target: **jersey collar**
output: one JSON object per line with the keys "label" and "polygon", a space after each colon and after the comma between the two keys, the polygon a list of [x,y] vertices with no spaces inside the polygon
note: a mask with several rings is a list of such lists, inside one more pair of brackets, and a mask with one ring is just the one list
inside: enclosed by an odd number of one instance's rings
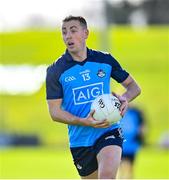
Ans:
{"label": "jersey collar", "polygon": [[[64,55],[67,61],[74,61],[72,57],[68,51],[67,48]],[[92,53],[93,54],[91,49],[87,48],[87,60],[91,55],[92,57]]]}

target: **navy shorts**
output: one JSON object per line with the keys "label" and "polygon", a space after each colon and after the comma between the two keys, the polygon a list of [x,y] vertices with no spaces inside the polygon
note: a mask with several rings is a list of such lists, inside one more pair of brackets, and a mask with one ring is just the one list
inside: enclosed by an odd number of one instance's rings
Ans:
{"label": "navy shorts", "polygon": [[89,175],[98,169],[98,165],[96,156],[103,147],[111,145],[117,145],[121,147],[122,149],[123,139],[122,133],[120,128],[117,128],[104,134],[99,138],[98,138],[93,146],[85,147],[79,147],[71,148],[71,152],[73,157],[74,163],[80,176],[87,176]]}

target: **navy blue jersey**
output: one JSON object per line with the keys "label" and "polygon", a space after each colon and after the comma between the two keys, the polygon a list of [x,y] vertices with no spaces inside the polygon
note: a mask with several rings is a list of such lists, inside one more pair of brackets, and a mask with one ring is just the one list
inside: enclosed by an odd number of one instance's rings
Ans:
{"label": "navy blue jersey", "polygon": [[[114,79],[120,83],[124,81],[129,75],[126,71],[122,69],[118,62],[109,54],[104,53],[97,51],[87,49],[87,58],[82,62],[74,61],[68,51],[64,52],[66,53],[50,66],[48,67],[47,72],[46,83],[47,99],[62,99],[62,109],[71,113],[72,114],[82,118],[86,117],[89,114],[92,101],[98,96],[104,93],[110,93],[110,78]],[[68,125],[69,133],[70,147],[91,146],[101,135],[110,130],[119,127],[119,124],[115,124],[107,128],[96,128],[77,125]]]}

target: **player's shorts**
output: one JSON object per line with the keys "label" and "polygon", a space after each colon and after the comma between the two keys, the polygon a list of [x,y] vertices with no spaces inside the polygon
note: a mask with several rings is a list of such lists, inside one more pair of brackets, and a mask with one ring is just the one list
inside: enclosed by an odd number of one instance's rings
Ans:
{"label": "player's shorts", "polygon": [[99,138],[98,138],[93,146],[85,147],[79,147],[71,148],[71,152],[73,157],[74,163],[80,176],[87,176],[89,175],[98,169],[98,165],[96,156],[102,148],[111,145],[116,145],[121,147],[122,149],[123,139],[122,133],[120,128],[116,128],[118,129],[114,129],[104,134]]}

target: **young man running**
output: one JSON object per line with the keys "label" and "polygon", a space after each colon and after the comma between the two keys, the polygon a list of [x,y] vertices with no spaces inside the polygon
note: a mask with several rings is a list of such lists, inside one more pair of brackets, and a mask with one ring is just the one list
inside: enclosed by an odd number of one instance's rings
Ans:
{"label": "young man running", "polygon": [[121,84],[126,89],[125,93],[121,95],[117,95],[122,104],[120,108],[122,116],[127,109],[128,103],[140,94],[140,89],[135,81],[120,65],[110,54],[92,50],[86,47],[86,40],[89,34],[86,21],[83,17],[77,16],[70,16],[63,19],[62,32],[63,40],[67,48],[65,53],[47,69],[46,85],[47,95],[47,100],[50,114],[52,119],[57,122],[68,124],[70,148],[74,161],[76,167],[81,178],[88,179],[96,178],[105,179],[112,179],[116,178],[117,171],[121,160],[122,144],[123,140],[120,128],[118,123],[111,125],[106,119],[101,122],[96,121],[93,117],[94,112],[90,112],[91,102],[98,96],[104,93],[110,93],[110,78],[114,79]]}

